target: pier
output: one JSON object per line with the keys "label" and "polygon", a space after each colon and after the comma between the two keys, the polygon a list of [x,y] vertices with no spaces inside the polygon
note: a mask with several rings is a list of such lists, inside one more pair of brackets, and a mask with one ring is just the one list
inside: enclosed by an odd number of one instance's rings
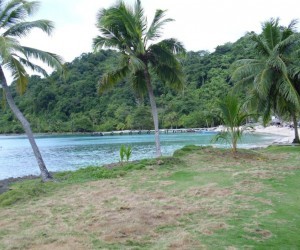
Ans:
{"label": "pier", "polygon": [[[92,136],[104,136],[123,135],[135,135],[150,134],[154,134],[155,132],[155,130],[121,130],[123,131],[119,131],[99,132],[94,132],[93,131]],[[160,129],[159,132],[161,134],[183,133],[206,133],[215,132],[213,131],[217,128],[190,128],[186,129],[182,128],[183,129]]]}

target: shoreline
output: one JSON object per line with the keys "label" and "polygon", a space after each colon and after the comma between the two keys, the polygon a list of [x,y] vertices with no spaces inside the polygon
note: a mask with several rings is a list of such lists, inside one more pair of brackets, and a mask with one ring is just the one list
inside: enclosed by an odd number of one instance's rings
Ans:
{"label": "shoreline", "polygon": [[[285,127],[280,127],[272,125],[272,126],[263,127],[262,125],[258,125],[260,126],[255,126],[253,130],[253,133],[262,134],[267,134],[280,136],[281,137],[276,139],[270,144],[264,146],[266,147],[272,145],[286,145],[291,144],[294,138],[294,130],[293,128]],[[15,182],[26,180],[28,180],[37,179],[41,177],[38,175],[26,175],[28,176],[16,177],[12,177],[1,180],[0,181],[0,195],[5,192],[9,190],[9,185]],[[218,126],[220,127],[210,128],[209,131],[222,131],[224,127],[222,126]],[[114,164],[108,164],[111,165],[115,165],[116,163]],[[24,134],[18,134],[21,135],[26,135]],[[45,134],[48,135],[52,135],[50,134]],[[299,127],[298,130],[299,132]],[[83,134],[85,133],[80,133]],[[252,147],[255,148],[257,147]]]}
{"label": "shoreline", "polygon": [[[281,136],[281,138],[279,138],[273,141],[272,144],[290,144],[293,142],[294,138],[294,128],[286,127],[282,127],[274,125],[268,126],[269,127],[264,127],[260,125],[253,128],[255,133],[264,134],[268,134]],[[298,127],[298,131],[299,133],[299,129]]]}

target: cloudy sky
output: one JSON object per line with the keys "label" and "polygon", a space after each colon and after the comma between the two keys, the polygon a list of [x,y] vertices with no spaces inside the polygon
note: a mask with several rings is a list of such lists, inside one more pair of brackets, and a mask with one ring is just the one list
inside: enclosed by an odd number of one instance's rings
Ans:
{"label": "cloudy sky", "polygon": [[[279,17],[282,25],[286,25],[293,19],[300,19],[300,0],[141,0],[149,21],[151,20],[156,9],[168,9],[167,16],[176,20],[166,25],[164,31],[165,37],[173,37],[178,39],[183,42],[187,50],[208,50],[212,52],[216,46],[229,42],[234,42],[248,31],[260,32],[261,23],[272,17]],[[99,9],[108,7],[115,3],[115,0],[40,0],[41,5],[39,10],[33,19],[47,19],[52,20],[55,24],[56,29],[50,38],[38,32],[33,33],[22,43],[25,44],[59,54],[67,61],[71,61],[82,53],[92,51],[91,45],[93,39],[98,33],[95,26],[96,20],[96,14]],[[134,3],[134,0],[125,0],[126,3],[130,4]]]}

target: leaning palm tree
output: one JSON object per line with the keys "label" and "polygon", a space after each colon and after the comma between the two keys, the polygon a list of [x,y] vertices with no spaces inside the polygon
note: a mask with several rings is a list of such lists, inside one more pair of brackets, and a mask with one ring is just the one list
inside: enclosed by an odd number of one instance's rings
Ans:
{"label": "leaning palm tree", "polygon": [[296,21],[294,20],[286,27],[279,26],[279,19],[272,19],[262,24],[262,33],[258,35],[254,33],[250,34],[250,38],[253,44],[252,50],[256,55],[256,59],[246,59],[238,60],[234,65],[234,70],[232,78],[239,85],[252,84],[251,93],[253,97],[248,100],[252,100],[258,110],[263,111],[263,117],[265,122],[272,112],[280,114],[284,111],[288,113],[294,122],[295,132],[295,137],[294,142],[299,142],[299,137],[297,127],[297,114],[300,108],[299,88],[297,87],[300,74],[300,67],[299,60],[295,55],[299,52],[300,46],[299,34],[295,31]]}
{"label": "leaning palm tree", "polygon": [[52,178],[46,167],[38,147],[36,143],[29,123],[20,110],[19,110],[14,101],[4,73],[4,69],[9,70],[12,74],[13,80],[15,81],[18,92],[22,94],[26,89],[28,81],[28,75],[25,68],[27,68],[47,76],[46,70],[32,62],[31,59],[38,59],[51,67],[58,69],[62,69],[62,59],[58,56],[54,54],[29,47],[23,46],[20,44],[19,39],[26,36],[33,29],[37,28],[48,34],[50,34],[53,29],[53,23],[47,20],[25,21],[28,17],[32,16],[39,6],[38,2],[31,2],[20,0],[12,0],[7,2],[0,1],[0,56],[1,63],[0,68],[0,86],[3,90],[8,104],[15,116],[20,121],[29,140],[40,169],[42,180],[46,181]]}
{"label": "leaning palm tree", "polygon": [[166,39],[156,43],[152,43],[161,37],[161,32],[164,25],[173,20],[165,17],[165,11],[157,9],[154,18],[148,29],[147,22],[140,0],[137,0],[133,9],[125,5],[124,1],[119,2],[114,6],[107,9],[102,9],[98,12],[97,19],[97,26],[101,34],[94,39],[93,45],[96,50],[105,47],[118,49],[122,56],[119,68],[102,76],[99,87],[100,93],[106,89],[111,87],[125,77],[130,76],[131,82],[134,90],[141,94],[148,92],[154,124],[155,131],[156,153],[158,157],[161,156],[159,133],[158,114],[151,81],[151,74],[153,73],[157,75],[161,81],[176,89],[182,88],[184,80],[181,64],[175,56],[176,54],[185,52],[183,45],[175,39]]}

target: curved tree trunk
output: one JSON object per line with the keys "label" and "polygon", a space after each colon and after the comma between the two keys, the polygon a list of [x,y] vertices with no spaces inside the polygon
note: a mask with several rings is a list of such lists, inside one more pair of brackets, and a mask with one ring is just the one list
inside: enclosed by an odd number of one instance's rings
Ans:
{"label": "curved tree trunk", "polygon": [[293,114],[293,123],[295,135],[295,137],[293,141],[293,143],[300,143],[298,129],[297,118],[295,114]]}
{"label": "curved tree trunk", "polygon": [[48,181],[52,179],[51,175],[48,171],[46,167],[38,147],[36,143],[32,132],[29,123],[20,110],[19,110],[14,101],[9,88],[7,84],[5,76],[3,72],[2,67],[0,67],[0,78],[1,84],[4,90],[7,101],[9,106],[16,117],[21,123],[29,140],[41,172],[41,176],[43,181]]}
{"label": "curved tree trunk", "polygon": [[147,87],[148,92],[150,101],[152,113],[154,123],[155,133],[156,152],[157,157],[161,157],[162,155],[160,145],[159,128],[158,115],[157,108],[154,96],[153,89],[151,84],[150,75],[147,68],[144,71]]}

